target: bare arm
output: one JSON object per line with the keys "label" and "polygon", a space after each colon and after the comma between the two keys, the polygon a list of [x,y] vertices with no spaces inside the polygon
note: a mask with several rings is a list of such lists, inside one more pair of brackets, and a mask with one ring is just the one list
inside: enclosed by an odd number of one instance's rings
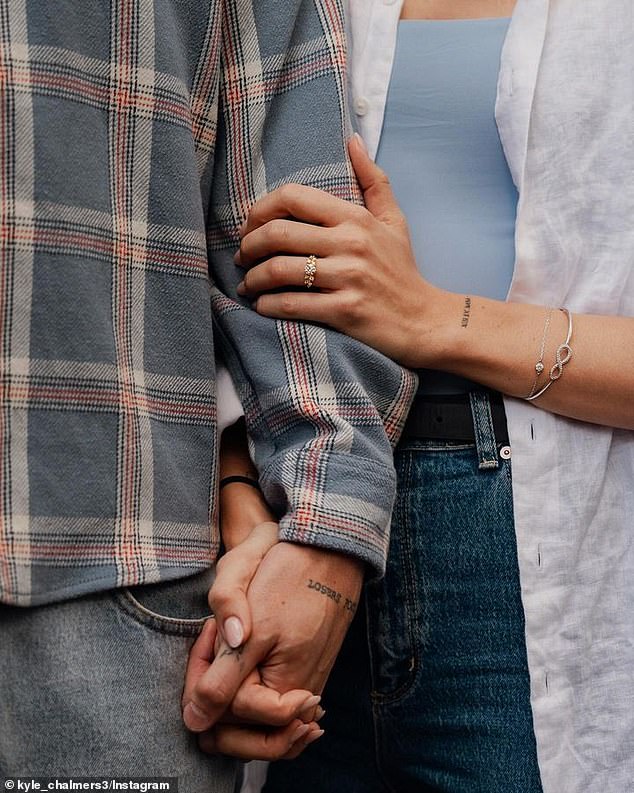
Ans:
{"label": "bare arm", "polygon": [[250,535],[253,528],[262,523],[277,521],[269,508],[259,488],[237,481],[222,485],[224,479],[235,476],[243,477],[257,484],[258,474],[249,454],[244,420],[241,419],[223,432],[221,443],[220,460],[220,518],[221,534],[224,547],[228,551],[240,544]]}
{"label": "bare arm", "polygon": [[[437,335],[446,354],[421,365],[445,369],[467,377],[511,396],[524,397],[531,392],[536,375],[535,366],[539,358],[544,331],[549,312],[545,307],[475,298],[471,299],[471,317],[466,329],[460,325],[465,296],[444,293],[436,308],[440,312]],[[573,332],[570,344],[573,354],[562,375],[534,404],[546,410],[579,420],[634,430],[634,318],[575,314],[573,318]],[[543,375],[538,381],[538,389],[548,382],[548,371],[554,362],[557,347],[565,341],[569,321],[561,311],[553,311],[546,338]]]}

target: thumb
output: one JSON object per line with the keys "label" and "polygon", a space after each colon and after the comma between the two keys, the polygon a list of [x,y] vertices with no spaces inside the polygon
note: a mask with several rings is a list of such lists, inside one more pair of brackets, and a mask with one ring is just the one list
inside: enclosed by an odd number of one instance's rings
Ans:
{"label": "thumb", "polygon": [[377,219],[389,222],[401,218],[400,209],[393,194],[389,180],[384,171],[375,164],[369,156],[364,142],[359,134],[355,133],[348,142],[348,147],[350,158],[363,194],[366,207]]}
{"label": "thumb", "polygon": [[220,559],[217,565],[216,579],[209,592],[209,604],[215,616],[220,635],[232,649],[237,649],[249,639],[252,631],[251,613],[247,599],[248,588],[263,558],[271,547],[278,542],[278,525],[272,522],[265,522],[255,527],[246,539]]}

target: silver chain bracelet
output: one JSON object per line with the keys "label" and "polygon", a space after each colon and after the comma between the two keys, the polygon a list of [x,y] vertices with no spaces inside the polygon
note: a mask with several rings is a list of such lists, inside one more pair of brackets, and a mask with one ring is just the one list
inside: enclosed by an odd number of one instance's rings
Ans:
{"label": "silver chain bracelet", "polygon": [[543,372],[543,359],[546,337],[552,313],[552,309],[548,312],[540,356],[540,358],[536,364],[535,369],[537,373],[531,392],[525,399],[528,401],[532,401],[543,395],[550,386],[562,376],[564,366],[569,362],[573,355],[573,351],[570,345],[572,334],[572,313],[567,309],[563,307],[559,309],[568,317],[568,329],[566,339],[557,349],[555,355],[555,362],[549,372],[549,381],[538,391],[534,393],[539,375]]}

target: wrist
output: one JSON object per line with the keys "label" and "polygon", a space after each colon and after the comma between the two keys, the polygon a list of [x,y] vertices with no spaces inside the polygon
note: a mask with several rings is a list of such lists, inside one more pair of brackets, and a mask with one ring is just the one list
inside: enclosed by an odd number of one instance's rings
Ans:
{"label": "wrist", "polygon": [[426,299],[428,310],[420,313],[415,334],[410,342],[414,360],[410,365],[414,368],[425,368],[452,371],[461,355],[465,340],[464,335],[463,319],[467,296],[451,292],[433,286]]}
{"label": "wrist", "polygon": [[343,588],[358,596],[366,574],[366,565],[364,561],[347,554],[317,546],[305,545],[281,540],[280,545],[289,547],[297,558],[298,565],[303,565],[307,572],[312,571],[312,579],[323,578],[323,584],[336,588]]}
{"label": "wrist", "polygon": [[266,522],[275,521],[275,518],[269,509],[260,491],[255,489],[249,485],[238,482],[234,482],[222,489],[220,501],[221,529],[223,543],[227,551],[238,545],[249,536],[254,527]]}

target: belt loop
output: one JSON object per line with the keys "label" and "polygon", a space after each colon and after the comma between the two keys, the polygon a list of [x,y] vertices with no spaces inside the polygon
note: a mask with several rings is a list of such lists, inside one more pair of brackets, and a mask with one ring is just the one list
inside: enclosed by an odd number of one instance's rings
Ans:
{"label": "belt loop", "polygon": [[470,402],[473,420],[477,454],[480,470],[498,469],[499,465],[496,441],[492,417],[490,400],[488,393],[475,391],[470,393]]}

